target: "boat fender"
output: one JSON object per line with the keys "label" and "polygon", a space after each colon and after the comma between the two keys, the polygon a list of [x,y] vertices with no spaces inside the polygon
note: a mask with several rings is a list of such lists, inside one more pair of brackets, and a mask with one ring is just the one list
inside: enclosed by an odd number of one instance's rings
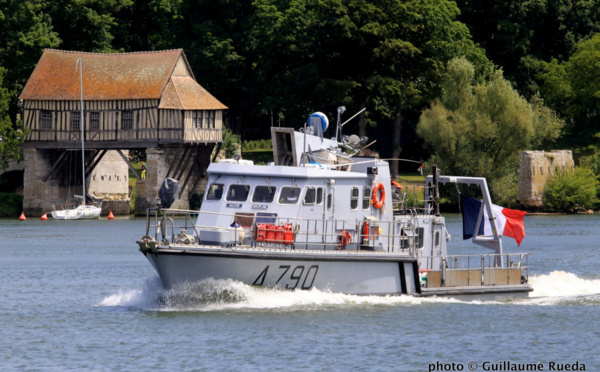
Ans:
{"label": "boat fender", "polygon": [[[377,183],[374,187],[373,189],[371,202],[376,209],[380,209],[383,207],[385,200],[385,189],[382,183]],[[381,192],[381,197],[382,198],[378,199],[378,194],[380,190]]]}
{"label": "boat fender", "polygon": [[140,251],[144,254],[151,252],[155,254],[156,256],[157,252],[156,246],[156,242],[151,236],[145,235],[147,236],[143,236],[141,240],[136,242],[140,246]]}
{"label": "boat fender", "polygon": [[397,188],[401,190],[402,188],[402,187],[399,183],[395,181],[391,181],[391,184]]}
{"label": "boat fender", "polygon": [[342,230],[338,236],[338,250],[341,250],[347,246],[352,240],[352,235],[346,230]]}

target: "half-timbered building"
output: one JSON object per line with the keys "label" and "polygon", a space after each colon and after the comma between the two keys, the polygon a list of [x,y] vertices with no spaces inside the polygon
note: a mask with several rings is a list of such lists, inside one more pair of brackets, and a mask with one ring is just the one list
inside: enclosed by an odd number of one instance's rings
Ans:
{"label": "half-timbered building", "polygon": [[121,150],[130,149],[147,149],[149,154],[148,175],[144,189],[148,203],[154,203],[157,186],[165,177],[178,178],[182,182],[181,197],[186,189],[189,195],[197,186],[210,160],[210,154],[222,141],[223,113],[227,107],[214,97],[197,82],[182,49],[159,51],[109,54],[66,51],[46,49],[21,94],[24,124],[28,131],[24,148],[31,153],[29,158],[43,158],[49,163],[37,179],[43,183],[58,179],[61,187],[65,182],[65,166],[69,158],[76,159],[74,152],[81,149],[81,137],[83,132],[86,154],[85,159],[87,176],[91,178],[94,169],[107,151],[116,150],[127,164],[127,159]]}

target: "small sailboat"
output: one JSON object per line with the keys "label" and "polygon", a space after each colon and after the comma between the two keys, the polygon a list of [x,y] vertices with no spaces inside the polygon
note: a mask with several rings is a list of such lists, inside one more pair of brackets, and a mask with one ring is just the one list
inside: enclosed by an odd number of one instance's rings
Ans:
{"label": "small sailboat", "polygon": [[81,120],[80,126],[81,132],[82,173],[82,189],[83,195],[74,195],[76,199],[81,199],[80,205],[68,207],[52,210],[52,216],[55,219],[64,220],[87,219],[95,219],[99,218],[101,211],[101,202],[95,202],[90,204],[86,204],[85,158],[84,129],[83,97],[82,74],[82,63],[81,59],[78,59],[77,64],[79,65],[80,79],[80,106],[81,112],[80,116]]}

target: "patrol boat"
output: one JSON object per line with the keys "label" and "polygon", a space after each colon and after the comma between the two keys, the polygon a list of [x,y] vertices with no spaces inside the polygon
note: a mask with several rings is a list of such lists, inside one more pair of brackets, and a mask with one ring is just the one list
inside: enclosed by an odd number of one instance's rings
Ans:
{"label": "patrol boat", "polygon": [[449,255],[447,247],[450,237],[445,227],[445,218],[439,214],[439,185],[445,182],[479,186],[482,205],[474,231],[480,231],[486,215],[493,215],[490,195],[485,178],[438,175],[436,170],[426,178],[421,204],[413,202],[419,194],[416,188],[402,187],[391,179],[388,162],[379,158],[362,156],[359,148],[364,148],[368,139],[355,136],[342,136],[341,107],[338,111],[336,134],[331,140],[322,136],[330,123],[323,113],[312,114],[303,128],[271,128],[274,162],[266,165],[256,165],[239,157],[210,164],[207,188],[199,211],[169,209],[178,188],[177,180],[166,179],[160,193],[162,208],[148,209],[146,233],[137,243],[140,250],[151,263],[166,288],[206,280],[235,280],[249,285],[287,290],[319,290],[359,295],[472,296],[483,299],[525,297],[533,289],[528,283],[528,253],[503,253],[501,236],[492,218],[492,235],[473,235],[473,242],[492,250],[470,255]]}

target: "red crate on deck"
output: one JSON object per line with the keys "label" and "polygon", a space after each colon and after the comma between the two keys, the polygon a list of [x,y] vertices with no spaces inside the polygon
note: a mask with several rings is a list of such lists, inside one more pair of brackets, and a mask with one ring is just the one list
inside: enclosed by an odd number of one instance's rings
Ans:
{"label": "red crate on deck", "polygon": [[265,241],[268,242],[274,242],[275,238],[275,226],[270,224],[266,224],[266,237]]}
{"label": "red crate on deck", "polygon": [[293,244],[294,240],[294,234],[293,227],[291,224],[287,223],[284,226],[285,233],[284,234],[284,243],[287,244]]}
{"label": "red crate on deck", "polygon": [[258,242],[265,242],[266,238],[266,233],[267,225],[265,224],[256,224],[255,229],[254,240]]}
{"label": "red crate on deck", "polygon": [[284,241],[284,227],[279,225],[275,225],[273,226],[274,232],[274,242],[277,243],[283,243]]}

